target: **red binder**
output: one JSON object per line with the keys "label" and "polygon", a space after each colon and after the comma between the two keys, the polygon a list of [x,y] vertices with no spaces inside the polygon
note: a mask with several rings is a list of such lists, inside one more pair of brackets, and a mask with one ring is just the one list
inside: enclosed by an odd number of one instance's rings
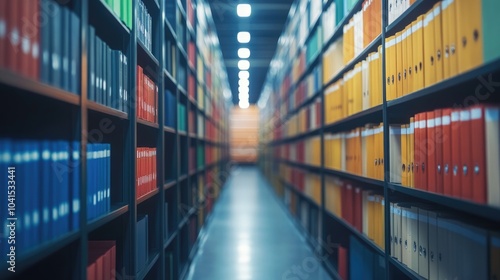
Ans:
{"label": "red binder", "polygon": [[348,253],[347,249],[341,246],[339,246],[338,253],[338,272],[341,279],[348,279]]}
{"label": "red binder", "polygon": [[460,131],[461,127],[460,120],[460,115],[461,109],[453,109],[451,115],[451,159],[452,167],[451,165],[452,187],[452,195],[456,197],[461,197],[461,179],[460,172],[459,168],[461,164],[461,154],[460,135],[461,137]]}
{"label": "red binder", "polygon": [[472,148],[471,144],[472,138],[476,136],[471,134],[471,126],[470,109],[466,108],[468,109],[463,109],[460,113],[460,151],[461,165],[459,165],[459,172],[461,175],[461,197],[465,199],[472,199],[473,186],[472,185]]}
{"label": "red binder", "polygon": [[87,279],[89,280],[93,280],[97,278],[96,275],[96,264],[97,263],[93,262],[87,265]]}
{"label": "red binder", "polygon": [[30,68],[34,68],[36,66],[32,64],[31,48],[31,44],[32,36],[28,33],[32,31],[31,30],[33,14],[32,15],[33,8],[31,8],[33,4],[29,3],[26,1],[17,1],[19,6],[19,16],[18,23],[20,34],[20,51],[17,55],[20,59],[20,73],[27,77],[31,77],[31,72]]}
{"label": "red binder", "polygon": [[142,95],[143,87],[143,83],[142,78],[143,76],[142,69],[138,64],[137,69],[137,103],[136,101],[137,107],[137,117],[141,119],[143,119],[143,93]]}
{"label": "red binder", "polygon": [[472,153],[470,171],[472,178],[472,184],[473,188],[472,195],[472,201],[479,203],[486,203],[487,199],[486,194],[487,193],[486,186],[486,152],[485,129],[485,115],[484,113],[485,105],[477,105],[470,108],[471,121],[470,125],[471,127],[471,146],[474,150]]}
{"label": "red binder", "polygon": [[437,174],[436,169],[436,146],[435,129],[436,131],[435,124],[435,111],[431,111],[426,113],[427,123],[426,122],[427,132],[427,154],[425,167],[424,174],[427,173],[427,190],[431,192],[436,192],[437,187],[436,186],[436,178]]}
{"label": "red binder", "polygon": [[452,109],[442,109],[442,121],[443,143],[442,147],[443,155],[443,194],[450,196],[452,195],[452,162],[451,137],[452,134],[451,129],[451,115]]}
{"label": "red binder", "polygon": [[[31,40],[32,47],[31,48],[31,55],[32,59],[31,62],[33,66],[29,67],[31,70],[30,75],[35,79],[39,80],[39,67],[40,63],[39,59],[40,55],[40,28],[38,19],[33,19],[33,28],[32,32],[33,32]],[[32,18],[40,13],[39,9],[40,3],[39,5],[39,0],[34,0],[30,6],[32,7],[32,11],[30,15],[34,15],[29,18]],[[0,48],[0,53],[2,52]],[[0,5],[0,9],[2,8]],[[0,1],[3,2],[5,1]]]}
{"label": "red binder", "polygon": [[[0,67],[5,67],[6,65],[6,45],[8,42],[8,33],[6,32],[1,37],[0,35]],[[8,5],[8,1],[4,0],[0,1],[0,22],[4,22],[6,30],[7,31],[9,27],[8,26],[8,18],[7,20],[8,14],[8,9],[7,11]]]}
{"label": "red binder", "polygon": [[434,168],[434,171],[429,170],[429,173],[434,172],[436,178],[435,183],[435,191],[438,193],[443,194],[444,190],[443,189],[443,143],[444,139],[443,138],[442,115],[442,109],[438,109],[434,111],[435,121],[434,139],[435,165],[428,168]]}
{"label": "red binder", "polygon": [[18,20],[20,20],[19,12],[21,3],[21,1],[6,1],[8,9],[7,15],[6,54],[5,52],[6,65],[11,71],[18,72],[20,67],[18,67],[19,63],[18,62],[20,55],[20,35],[19,24]]}
{"label": "red binder", "polygon": [[344,181],[345,198],[342,202],[343,209],[342,210],[342,214],[344,218],[349,224],[354,225],[354,221],[353,200],[354,202],[353,196],[354,198],[353,191],[353,187],[351,183],[352,182]]}

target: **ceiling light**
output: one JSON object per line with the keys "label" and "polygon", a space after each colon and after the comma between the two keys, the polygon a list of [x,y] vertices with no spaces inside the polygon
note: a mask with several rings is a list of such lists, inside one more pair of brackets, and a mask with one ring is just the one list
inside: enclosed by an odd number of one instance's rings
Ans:
{"label": "ceiling light", "polygon": [[249,71],[240,71],[238,75],[239,78],[242,79],[249,79]]}
{"label": "ceiling light", "polygon": [[249,32],[238,32],[237,37],[238,42],[243,43],[247,43],[249,42],[251,37]]}
{"label": "ceiling light", "polygon": [[250,66],[250,62],[247,60],[242,60],[238,61],[238,68],[241,70],[248,70]]}
{"label": "ceiling light", "polygon": [[239,107],[243,109],[245,109],[249,107],[249,103],[248,101],[244,102],[246,101],[241,101],[240,99],[239,103]]}
{"label": "ceiling light", "polygon": [[237,13],[239,17],[249,17],[251,14],[251,5],[247,4],[238,4],[237,7]]}
{"label": "ceiling light", "polygon": [[243,59],[251,57],[250,56],[250,50],[247,48],[240,48],[238,51],[238,57]]}
{"label": "ceiling light", "polygon": [[239,86],[248,87],[249,85],[249,80],[239,80],[238,84]]}
{"label": "ceiling light", "polygon": [[238,89],[239,93],[248,93],[249,91],[249,87],[247,86],[242,86],[238,87]]}

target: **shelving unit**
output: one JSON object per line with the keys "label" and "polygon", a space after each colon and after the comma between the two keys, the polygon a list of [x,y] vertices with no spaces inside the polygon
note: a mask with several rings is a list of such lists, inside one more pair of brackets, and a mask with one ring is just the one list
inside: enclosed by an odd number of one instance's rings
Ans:
{"label": "shelving unit", "polygon": [[[323,77],[324,63],[322,59],[333,44],[344,38],[344,29],[357,12],[363,9],[363,1],[335,0],[321,1],[321,13],[316,23],[310,20],[311,9],[317,0],[296,0],[293,4],[264,85],[259,104],[261,108],[261,122],[259,152],[259,165],[273,187],[277,197],[313,248],[320,248],[327,260],[322,263],[333,278],[338,279],[340,248],[329,253],[323,244],[332,242],[350,250],[350,238],[354,238],[379,261],[383,260],[382,268],[371,276],[375,279],[426,279],[391,255],[391,203],[399,203],[434,210],[459,222],[489,231],[488,237],[500,229],[500,208],[397,184],[390,181],[389,132],[388,127],[392,124],[407,124],[415,114],[445,107],[466,107],[470,105],[472,96],[474,103],[500,104],[498,90],[490,90],[483,96],[474,95],[479,85],[485,86],[484,78],[494,81],[500,79],[500,61],[498,57],[474,68],[389,101],[386,97],[386,52],[380,53],[381,88],[382,102],[336,121],[327,123],[325,119],[325,96],[329,88],[381,46],[384,51],[387,38],[402,30],[419,16],[433,8],[438,1],[417,0],[389,25],[387,12],[390,0],[381,0],[381,33],[368,43],[364,42],[364,48],[327,79]],[[326,167],[325,142],[326,135],[347,132],[373,124],[383,124],[383,170],[385,175],[381,180]],[[337,179],[350,183],[355,187],[382,197],[384,201],[382,214],[384,241],[382,246],[346,219],[327,209],[327,200],[333,198],[327,195],[328,184]],[[319,55],[311,60],[309,64],[302,61],[302,55],[315,31],[325,27],[327,12],[332,5],[342,10],[342,18],[336,10],[335,27],[328,38],[322,38]],[[319,98],[321,103],[319,124],[309,128],[309,122],[304,130],[296,118]],[[303,93],[301,88],[316,67],[320,67],[320,89],[307,89]],[[316,150],[301,145],[315,137],[320,137],[318,164],[312,164],[305,158]],[[346,3],[353,4],[350,10],[345,8]],[[320,192],[315,189],[315,184],[319,184]],[[299,155],[299,149],[303,149],[304,155]],[[306,22],[307,28],[302,26],[302,21]],[[488,258],[488,270],[492,265]],[[305,120],[311,120],[311,114]],[[297,93],[301,94],[297,100]]]}
{"label": "shelving unit", "polygon": [[[5,261],[0,266],[2,279],[24,279],[49,277],[53,279],[87,279],[88,242],[92,240],[116,240],[116,267],[112,268],[113,276],[119,279],[182,279],[195,253],[198,235],[211,216],[211,211],[226,178],[229,166],[228,123],[228,110],[231,105],[227,97],[229,89],[226,71],[218,42],[210,39],[217,36],[208,3],[202,0],[142,0],[152,19],[151,50],[139,38],[139,29],[135,17],[138,13],[139,0],[131,0],[132,23],[130,29],[108,4],[108,0],[75,0],[68,3],[66,7],[80,18],[79,41],[81,52],[77,57],[81,61],[79,94],[74,94],[0,67],[0,87],[4,100],[0,105],[1,117],[0,138],[45,140],[56,139],[80,142],[80,164],[76,166],[82,175],[79,182],[80,209],[78,230],[69,232],[24,252],[16,252],[16,273],[9,273]],[[121,50],[128,59],[127,112],[106,106],[89,99],[89,30],[92,25],[97,35],[114,49]],[[111,207],[108,212],[92,220],[87,219],[87,147],[88,143],[111,143],[111,186],[110,193]],[[156,147],[157,186],[150,192],[136,199],[136,150],[140,147]],[[158,87],[157,124],[137,118],[138,102],[136,97],[138,64]],[[140,215],[149,215],[148,232],[149,254],[145,267],[138,268],[136,262],[136,222]],[[194,75],[197,93],[189,98],[185,81],[189,71],[200,71],[203,80]],[[185,49],[188,39],[195,43],[194,59],[199,61],[191,69],[186,67],[189,57]],[[166,103],[167,93],[173,98],[173,111],[169,112]],[[185,118],[185,130],[179,129],[179,118]],[[178,104],[185,105],[185,115],[180,115]],[[62,7],[60,3],[65,1],[43,0]],[[166,118],[173,118],[173,125],[166,126]],[[195,118],[189,123],[187,114],[192,114]],[[194,148],[190,155],[188,148]],[[61,38],[61,43],[68,38]]]}

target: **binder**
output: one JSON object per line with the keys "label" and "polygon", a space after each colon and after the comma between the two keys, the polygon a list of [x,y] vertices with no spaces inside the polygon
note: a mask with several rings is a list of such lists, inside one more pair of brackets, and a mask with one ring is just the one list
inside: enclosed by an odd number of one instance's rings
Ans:
{"label": "binder", "polygon": [[427,124],[427,135],[426,139],[427,145],[427,156],[424,171],[422,172],[427,174],[426,186],[428,191],[433,192],[437,192],[436,180],[437,182],[436,162],[437,154],[435,132],[436,134],[436,120],[434,111],[426,112]]}
{"label": "binder", "polygon": [[407,28],[406,34],[407,32],[406,39],[406,69],[405,67],[407,74],[407,89],[406,93],[408,94],[413,92],[414,90],[415,92],[414,81],[414,73],[413,75],[414,70],[413,53],[413,31],[412,24],[409,25],[405,27]]}
{"label": "binder", "polygon": [[394,240],[395,258],[401,262],[402,262],[402,217],[401,208],[398,204],[394,204],[394,228],[395,226],[394,235]]}
{"label": "binder", "polygon": [[415,157],[414,153],[415,149],[415,122],[413,117],[411,118],[410,119],[410,123],[408,133],[408,149],[409,157],[407,169],[407,172],[409,172],[409,186],[413,188],[415,187],[415,166],[414,168],[415,162]]}
{"label": "binder", "polygon": [[395,50],[396,46],[396,36],[391,36],[386,39],[385,49],[386,53],[386,77],[387,81],[386,90],[386,100],[389,101],[395,99],[397,94],[396,92],[397,90],[395,86],[396,66],[396,54]]}
{"label": "binder", "polygon": [[[400,168],[401,172],[401,184],[404,186],[409,186],[408,178],[409,172],[407,172],[408,158],[408,130],[408,125],[402,125],[401,128],[401,151],[400,149],[401,157],[401,164],[399,168]],[[391,162],[392,164],[392,159]]]}
{"label": "binder", "polygon": [[445,216],[437,212],[437,236],[438,244],[437,248],[438,252],[437,257],[437,269],[438,279],[450,279],[451,274],[450,267],[451,267],[450,252],[451,248],[456,245],[450,238],[451,236],[448,229],[448,222]]}
{"label": "binder", "polygon": [[408,240],[411,257],[411,263],[409,263],[409,267],[413,270],[419,272],[419,250],[418,243],[419,241],[418,236],[419,230],[418,232],[419,227],[418,216],[418,207],[412,206],[408,211],[407,221],[409,228],[409,235]]}
{"label": "binder", "polygon": [[477,136],[471,134],[471,123],[470,108],[460,110],[460,148],[461,156],[460,154],[461,164],[459,167],[459,172],[461,176],[461,198],[471,200],[473,195],[472,174],[473,170],[472,165],[472,155],[473,153],[472,138]]}
{"label": "binder", "polygon": [[394,183],[401,183],[402,175],[401,169],[402,161],[402,140],[403,134],[401,130],[401,125],[391,125],[389,128],[389,136],[390,170],[390,181]]}
{"label": "binder", "polygon": [[452,167],[450,171],[452,178],[452,195],[455,197],[461,197],[461,177],[460,172],[461,160],[462,154],[460,150],[461,148],[461,143],[462,139],[460,139],[461,134],[460,133],[461,128],[460,117],[460,109],[453,109],[451,113],[451,159]]}
{"label": "binder", "polygon": [[422,159],[422,148],[421,146],[423,142],[421,140],[421,129],[420,127],[421,123],[420,118],[421,120],[422,113],[420,113],[415,115],[414,120],[414,162],[413,166],[414,182],[414,187],[419,189],[422,187],[421,184],[421,166],[420,166]]}
{"label": "binder", "polygon": [[433,8],[426,13],[423,21],[424,49],[423,71],[424,77],[424,84],[427,86],[431,85],[435,83],[435,43],[434,38],[435,34],[434,21],[434,13]]}
{"label": "binder", "polygon": [[440,82],[443,78],[443,59],[444,61],[443,54],[443,28],[442,19],[441,6],[441,2],[437,2],[433,7],[434,18],[433,22],[434,26],[434,39],[433,37],[434,45],[434,52],[435,78],[435,82]]}
{"label": "binder", "polygon": [[423,276],[424,278],[429,279],[429,265],[428,252],[429,244],[428,215],[428,211],[422,208],[418,208],[418,249],[417,247],[418,253],[418,271],[419,275]]}
{"label": "binder", "polygon": [[401,41],[402,37],[402,32],[396,32],[395,38],[396,38],[395,48],[396,58],[396,69],[395,73],[396,85],[395,95],[393,92],[393,97],[396,98],[403,96],[403,63],[402,65],[403,59],[403,52],[402,50],[403,46]]}
{"label": "binder", "polygon": [[446,32],[443,32],[444,58],[443,70],[443,78],[447,78],[455,76],[458,72],[458,65],[457,32],[456,28],[457,24],[456,3],[457,0],[443,0],[441,8],[442,11],[443,31],[446,30]]}
{"label": "binder", "polygon": [[453,185],[452,178],[452,171],[453,167],[452,160],[452,138],[451,121],[451,117],[452,109],[442,109],[442,120],[443,144],[441,145],[442,149],[443,157],[443,195],[453,196],[452,186]]}
{"label": "binder", "polygon": [[498,170],[498,166],[500,166],[500,125],[500,108],[496,107],[494,108],[489,108],[485,109],[486,151],[486,159],[487,189],[488,205],[500,206],[500,176]]}
{"label": "binder", "polygon": [[409,31],[411,31],[411,26],[406,26],[404,30],[402,31],[401,36],[401,58],[402,84],[400,97],[408,94],[409,93],[408,84],[408,77],[409,79],[408,68],[409,62],[408,57],[411,53],[412,52],[408,52],[408,43]]}
{"label": "binder", "polygon": [[[458,72],[461,73],[476,67],[483,63],[482,14],[482,1],[455,0],[456,1],[457,29],[457,52],[459,56],[458,59]],[[467,20],[462,19],[466,14]]]}
{"label": "binder", "polygon": [[435,174],[436,178],[435,182],[435,186],[436,192],[442,194],[444,193],[443,184],[443,172],[444,174],[443,165],[443,140],[444,142],[443,133],[442,119],[443,109],[438,109],[434,111],[435,121],[434,146],[435,144],[435,163],[434,167],[430,166],[434,170],[429,169],[429,171]]}
{"label": "binder", "polygon": [[424,66],[424,40],[423,23],[424,15],[420,15],[412,24],[412,42],[413,50],[412,48],[413,59],[412,57],[414,67],[413,78],[413,92],[422,89],[425,85],[424,72],[423,74]]}
{"label": "binder", "polygon": [[402,255],[401,257],[402,263],[408,267],[410,267],[411,263],[412,263],[411,258],[411,245],[410,226],[408,222],[408,213],[409,209],[405,207],[401,206],[401,234],[402,240],[401,245]]}
{"label": "binder", "polygon": [[439,254],[438,250],[439,246],[438,238],[437,215],[437,213],[433,211],[428,211],[427,216],[428,214],[428,265],[428,279],[438,279],[438,268]]}
{"label": "binder", "polygon": [[472,178],[471,182],[472,192],[472,199],[474,202],[483,204],[486,203],[486,143],[485,136],[486,138],[485,123],[485,105],[477,105],[470,108],[470,116],[471,118],[470,129],[472,139],[470,144],[473,151],[471,151],[471,163],[470,170]]}

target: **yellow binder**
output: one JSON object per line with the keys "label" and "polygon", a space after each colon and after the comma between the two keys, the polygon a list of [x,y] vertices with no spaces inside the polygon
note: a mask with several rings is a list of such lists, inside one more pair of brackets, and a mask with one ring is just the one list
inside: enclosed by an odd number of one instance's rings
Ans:
{"label": "yellow binder", "polygon": [[434,15],[434,49],[435,49],[434,53],[435,59],[434,58],[435,64],[435,82],[440,82],[443,78],[443,43],[442,22],[441,3],[439,2],[434,5],[433,9]]}
{"label": "yellow binder", "polygon": [[402,96],[402,82],[403,76],[402,78],[403,68],[402,63],[403,59],[402,56],[403,54],[402,49],[402,45],[401,41],[402,37],[402,32],[396,32],[395,38],[396,38],[395,48],[396,58],[395,65],[396,63],[395,82],[396,86],[395,89],[394,98],[397,98]]}
{"label": "yellow binder", "polygon": [[424,49],[423,43],[424,45],[423,39],[424,41],[423,34],[423,21],[424,15],[420,15],[412,24],[412,33],[413,55],[413,62],[414,66],[413,69],[414,70],[413,77],[413,90],[415,91],[419,90],[423,88],[425,84],[423,70]]}
{"label": "yellow binder", "polygon": [[482,11],[481,13],[482,5],[482,1],[476,0],[477,1],[465,0],[455,0],[456,4],[457,28],[457,51],[459,56],[458,59],[458,72],[461,73],[480,65],[483,63],[483,44]]}
{"label": "yellow binder", "polygon": [[396,95],[395,92],[396,90],[395,85],[396,77],[395,79],[396,73],[396,55],[395,48],[396,40],[395,36],[391,36],[386,39],[385,49],[386,53],[386,97],[387,101],[394,99]]}
{"label": "yellow binder", "polygon": [[408,153],[407,140],[407,125],[402,125],[401,128],[401,158],[402,158],[401,162],[402,164],[400,168],[401,168],[401,184],[404,186],[408,186],[408,178],[406,170],[407,162],[408,162],[408,158],[407,151]]}
{"label": "yellow binder", "polygon": [[414,84],[413,80],[414,78],[413,71],[414,73],[413,52],[413,33],[412,26],[411,24],[406,27],[407,29],[406,43],[407,55],[406,57],[407,61],[406,65],[407,79],[407,94],[413,93],[414,89]]}
{"label": "yellow binder", "polygon": [[435,50],[434,39],[434,11],[431,9],[425,14],[423,22],[424,46],[424,56],[423,65],[424,83],[426,87],[435,83],[435,59],[434,54]]}
{"label": "yellow binder", "polygon": [[401,60],[402,58],[401,64],[402,78],[401,76],[402,84],[400,97],[405,95],[408,94],[408,58],[409,53],[408,52],[407,40],[408,36],[408,30],[411,29],[407,27],[402,31],[401,36]]}

